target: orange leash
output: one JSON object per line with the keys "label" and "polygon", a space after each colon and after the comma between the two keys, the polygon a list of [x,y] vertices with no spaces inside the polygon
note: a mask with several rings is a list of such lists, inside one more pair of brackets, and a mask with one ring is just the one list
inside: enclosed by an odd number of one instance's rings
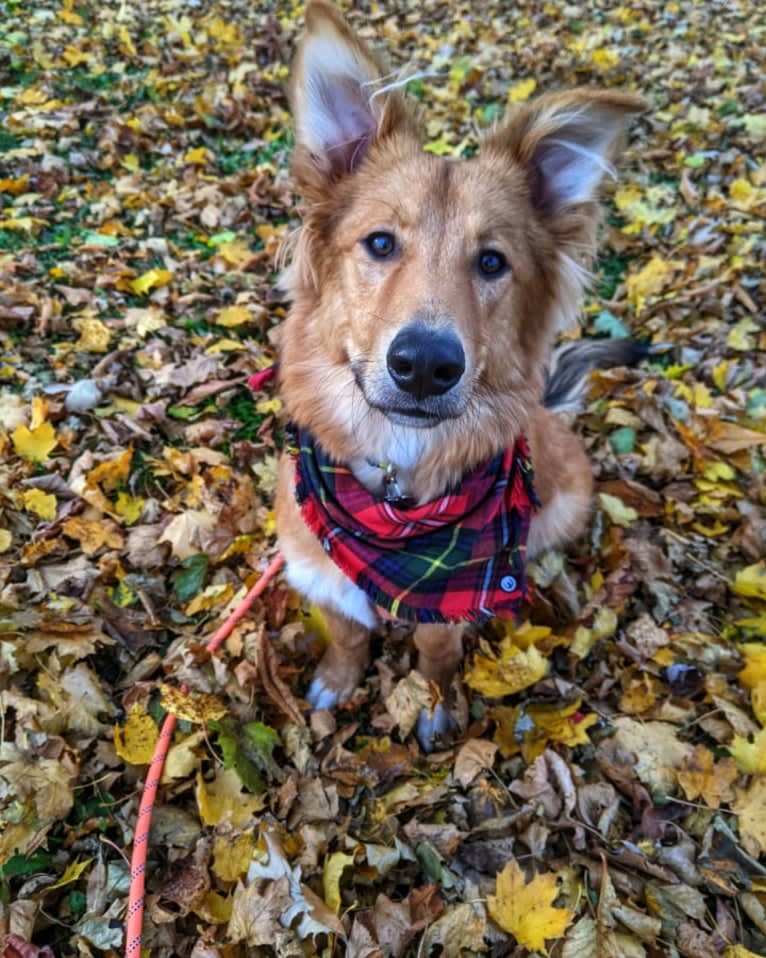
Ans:
{"label": "orange leash", "polygon": [[[144,786],[137,819],[131,863],[129,896],[126,925],[125,958],[137,958],[141,951],[144,912],[146,863],[152,814],[165,760],[171,743],[176,723],[176,715],[168,714],[163,723]],[[251,588],[244,599],[215,633],[205,647],[206,652],[214,655],[234,628],[245,616],[254,602],[282,567],[284,560],[281,554],[277,554],[263,574]]]}

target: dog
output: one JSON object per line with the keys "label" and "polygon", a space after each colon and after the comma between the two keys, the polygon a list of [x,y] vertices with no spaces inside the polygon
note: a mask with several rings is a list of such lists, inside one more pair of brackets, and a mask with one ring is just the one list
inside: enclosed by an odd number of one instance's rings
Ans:
{"label": "dog", "polygon": [[[515,616],[526,593],[524,559],[573,540],[587,524],[592,494],[592,468],[581,442],[556,412],[593,364],[616,359],[624,346],[602,346],[599,357],[582,341],[566,347],[554,376],[547,376],[556,335],[575,323],[595,246],[599,187],[611,170],[627,118],[644,107],[634,94],[582,88],[543,96],[518,108],[486,135],[476,157],[458,161],[426,153],[417,115],[384,64],[327,0],[310,0],[294,64],[291,95],[296,137],[291,173],[306,206],[282,282],[291,304],[280,338],[280,392],[295,432],[292,447],[280,460],[276,503],[277,531],[289,584],[321,610],[332,637],[306,695],[313,709],[329,708],[351,697],[369,665],[369,633],[387,618],[414,622],[419,671],[446,695],[460,663],[465,622],[494,614]],[[441,703],[421,714],[416,732],[425,750],[451,731],[449,713]]]}

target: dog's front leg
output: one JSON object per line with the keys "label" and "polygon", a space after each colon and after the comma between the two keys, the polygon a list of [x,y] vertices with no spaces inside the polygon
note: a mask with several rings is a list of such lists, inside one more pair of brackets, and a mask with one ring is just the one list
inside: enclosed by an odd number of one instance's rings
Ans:
{"label": "dog's front leg", "polygon": [[331,709],[340,702],[348,700],[361,681],[369,663],[370,654],[369,649],[370,631],[362,625],[343,616],[329,606],[320,606],[320,610],[327,625],[331,640],[315,673],[307,694],[307,700],[314,709]]}
{"label": "dog's front leg", "polygon": [[[418,662],[418,671],[426,678],[437,684],[445,698],[449,692],[451,684],[463,655],[462,637],[463,633],[463,625],[435,624],[419,624],[415,630],[414,641],[419,653]],[[417,724],[416,735],[424,751],[431,751],[437,739],[446,736],[454,730],[454,723],[445,705],[440,701],[432,710],[424,709],[420,713]]]}

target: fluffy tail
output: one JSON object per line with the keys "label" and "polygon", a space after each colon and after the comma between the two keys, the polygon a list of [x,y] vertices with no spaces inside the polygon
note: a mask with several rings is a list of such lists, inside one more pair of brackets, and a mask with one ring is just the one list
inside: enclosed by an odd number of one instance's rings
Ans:
{"label": "fluffy tail", "polygon": [[561,345],[553,350],[548,368],[544,399],[544,406],[558,412],[578,412],[582,410],[587,393],[588,379],[592,369],[619,366],[634,365],[651,353],[656,351],[656,347],[647,346],[628,339],[582,339]]}

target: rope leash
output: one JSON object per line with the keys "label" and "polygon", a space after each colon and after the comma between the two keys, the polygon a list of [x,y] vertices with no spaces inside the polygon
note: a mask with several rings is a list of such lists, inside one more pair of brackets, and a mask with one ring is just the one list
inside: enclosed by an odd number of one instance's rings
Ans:
{"label": "rope leash", "polygon": [[[143,789],[136,825],[131,862],[129,895],[126,925],[125,958],[140,958],[142,940],[145,893],[146,863],[149,844],[149,835],[153,810],[165,760],[171,743],[176,723],[176,716],[169,713],[164,720]],[[284,560],[281,554],[277,554],[263,574],[251,588],[243,600],[215,633],[204,648],[209,655],[215,654],[237,624],[242,620],[256,600],[282,567]],[[182,686],[182,692],[187,693],[187,686]]]}

